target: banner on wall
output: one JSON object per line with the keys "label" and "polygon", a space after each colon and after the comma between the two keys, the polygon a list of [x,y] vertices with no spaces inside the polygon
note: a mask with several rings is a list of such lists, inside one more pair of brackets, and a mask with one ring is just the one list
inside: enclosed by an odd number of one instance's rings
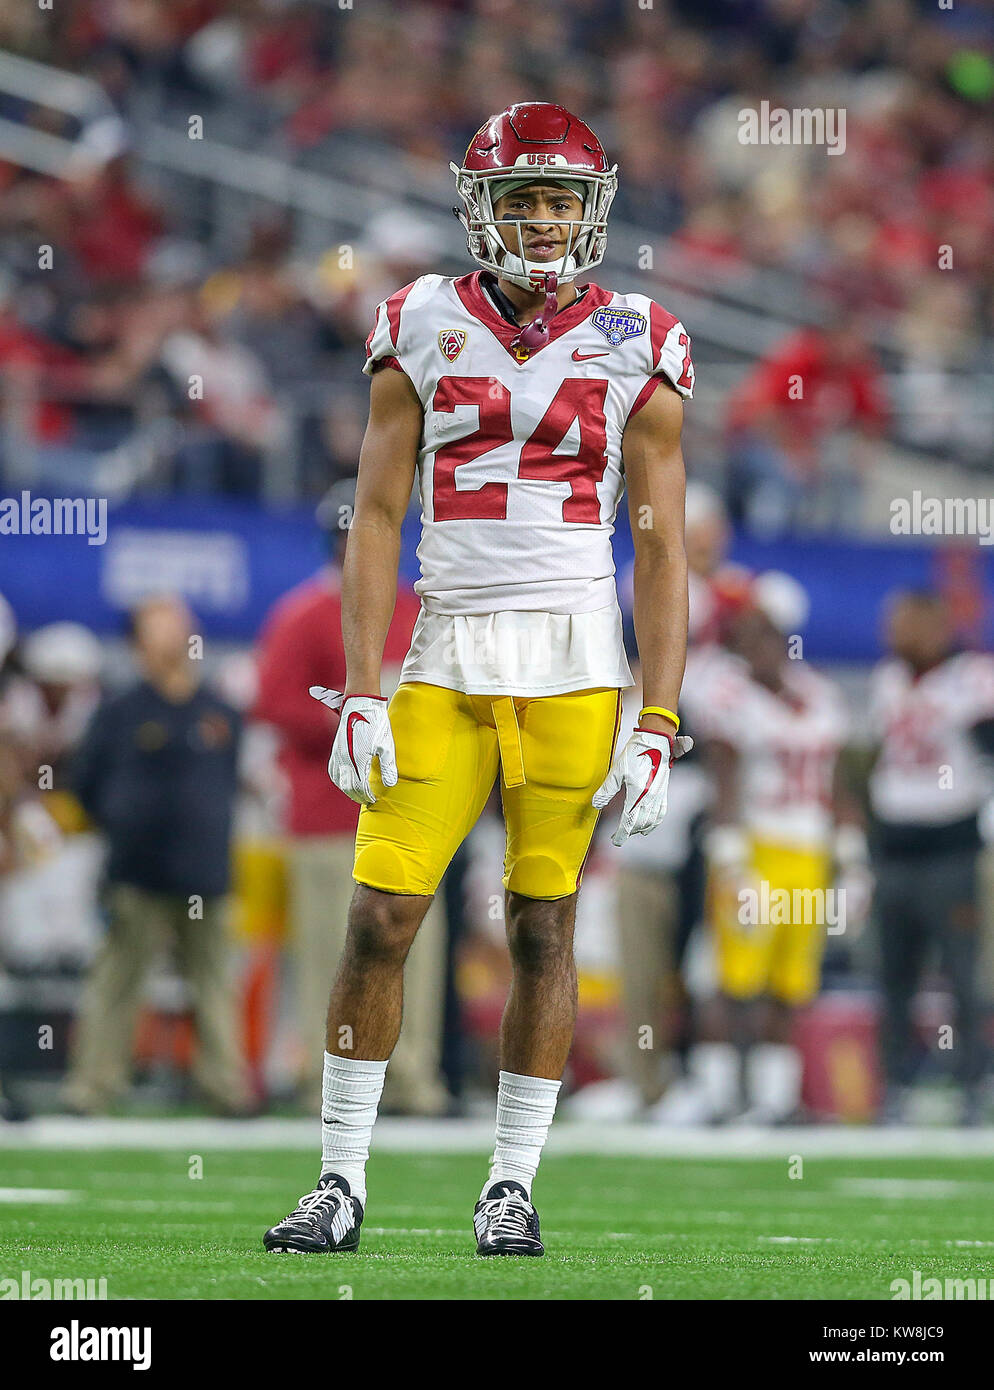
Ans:
{"label": "banner on wall", "polygon": [[[238,501],[167,499],[155,502],[131,502],[110,510],[103,543],[92,545],[84,535],[0,534],[0,590],[13,606],[23,631],[58,620],[78,620],[101,634],[120,633],[125,612],[145,593],[171,591],[185,596],[208,634],[226,640],[253,641],[269,609],[284,593],[316,571],[325,559],[325,543],[309,507],[270,512]],[[990,647],[994,558],[976,547],[943,548],[919,542],[867,542],[814,536],[772,541],[739,536],[731,557],[753,570],[776,568],[792,573],[809,590],[812,614],[804,634],[806,654],[814,660],[867,662],[879,656],[879,623],[884,598],[896,587],[940,587],[949,595],[968,642]],[[406,519],[402,542],[401,578],[411,585],[417,577],[418,514],[413,510]],[[613,541],[619,574],[632,563],[632,541],[623,512]]]}

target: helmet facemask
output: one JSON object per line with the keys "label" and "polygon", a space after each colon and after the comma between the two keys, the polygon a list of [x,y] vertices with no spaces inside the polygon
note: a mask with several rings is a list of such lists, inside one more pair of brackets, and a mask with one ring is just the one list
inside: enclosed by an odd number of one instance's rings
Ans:
{"label": "helmet facemask", "polygon": [[[455,211],[466,231],[469,254],[484,268],[525,289],[534,289],[542,284],[547,271],[555,273],[560,282],[568,281],[600,264],[605,254],[607,239],[607,217],[617,189],[617,166],[603,173],[574,167],[549,168],[525,178],[520,167],[481,171],[461,168],[453,163],[449,166],[455,175],[457,191],[466,208],[465,212]],[[519,221],[499,220],[494,213],[494,187],[514,178],[522,183],[582,184],[585,190],[582,218],[569,220],[568,252],[556,261],[528,262],[522,237],[522,224],[531,221],[559,221],[555,219],[524,218]],[[499,226],[516,226],[518,251],[509,251],[500,235]]]}

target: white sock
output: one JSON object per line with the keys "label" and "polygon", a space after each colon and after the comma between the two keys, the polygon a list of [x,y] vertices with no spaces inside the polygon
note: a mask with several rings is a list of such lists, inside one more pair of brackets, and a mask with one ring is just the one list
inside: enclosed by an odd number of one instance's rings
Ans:
{"label": "white sock", "polygon": [[481,1200],[494,1183],[511,1178],[524,1186],[530,1198],[532,1183],[555,1110],[561,1081],[506,1072],[499,1072],[495,1150],[492,1157],[489,1177],[481,1195]]}
{"label": "white sock", "polygon": [[788,1044],[758,1043],[749,1051],[746,1067],[746,1079],[748,1099],[751,1106],[778,1120],[786,1119],[798,1109],[800,1102],[803,1067],[801,1056],[797,1049]]}
{"label": "white sock", "polygon": [[352,1192],[365,1207],[366,1199],[365,1165],[368,1159],[372,1131],[384,1083],[387,1061],[359,1060],[324,1053],[322,1100],[322,1174],[331,1171],[346,1179]]}
{"label": "white sock", "polygon": [[697,1044],[690,1050],[689,1069],[700,1087],[712,1119],[726,1119],[739,1108],[741,1097],[740,1089],[741,1063],[739,1051],[732,1043],[709,1042]]}

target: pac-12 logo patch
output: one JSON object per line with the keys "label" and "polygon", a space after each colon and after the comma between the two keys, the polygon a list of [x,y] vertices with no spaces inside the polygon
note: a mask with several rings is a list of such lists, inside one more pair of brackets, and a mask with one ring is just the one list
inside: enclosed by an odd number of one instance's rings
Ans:
{"label": "pac-12 logo patch", "polygon": [[450,329],[440,331],[438,335],[438,344],[442,353],[451,364],[459,356],[466,342],[466,331]]}
{"label": "pac-12 logo patch", "polygon": [[643,334],[646,330],[647,322],[644,315],[634,310],[622,309],[600,308],[591,317],[591,322],[607,339],[612,345],[617,346],[626,340]]}

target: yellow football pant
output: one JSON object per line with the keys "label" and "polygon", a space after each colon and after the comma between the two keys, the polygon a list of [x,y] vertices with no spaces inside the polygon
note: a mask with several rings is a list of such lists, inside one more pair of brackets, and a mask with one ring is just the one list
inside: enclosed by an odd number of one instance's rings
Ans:
{"label": "yellow football pant", "polygon": [[798,849],[765,842],[753,842],[748,886],[759,895],[765,881],[770,911],[758,914],[770,920],[743,923],[740,919],[742,905],[735,887],[726,886],[716,879],[711,884],[712,918],[715,925],[720,987],[725,994],[738,999],[750,999],[766,993],[795,1008],[811,1001],[817,995],[828,923],[811,920],[805,904],[813,901],[805,896],[812,890],[823,893],[832,885],[830,855],[818,849]]}
{"label": "yellow football pant", "polygon": [[433,895],[454,853],[476,823],[501,767],[506,839],[503,885],[516,893],[539,899],[557,899],[575,892],[598,817],[590,799],[609,771],[620,721],[620,690],[598,689],[544,697],[475,696],[420,682],[400,684],[389,705],[399,778],[396,787],[384,789],[375,761],[371,781],[376,803],[361,810],[357,834],[354,871],[356,881],[390,893]]}

